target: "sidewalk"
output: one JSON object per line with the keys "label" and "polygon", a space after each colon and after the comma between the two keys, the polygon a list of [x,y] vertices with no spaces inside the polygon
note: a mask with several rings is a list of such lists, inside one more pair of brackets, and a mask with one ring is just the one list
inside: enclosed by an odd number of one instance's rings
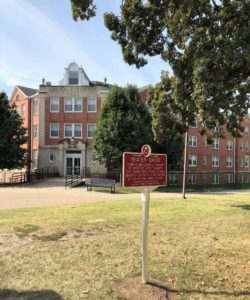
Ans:
{"label": "sidewalk", "polygon": [[[104,201],[131,200],[140,200],[141,195],[138,193],[127,194],[111,193],[107,190],[107,192],[103,192],[87,191],[86,187],[83,186],[69,189],[65,189],[64,184],[64,178],[50,178],[30,185],[29,184],[11,187],[0,188],[0,209],[19,208],[39,207],[46,206],[52,206],[69,205],[83,203],[92,203]],[[211,194],[250,194],[249,190],[232,190],[228,191],[211,193],[188,193],[187,196],[192,194],[192,197],[199,197]],[[181,197],[181,193],[151,193],[151,199],[166,199],[174,196],[179,200]]]}

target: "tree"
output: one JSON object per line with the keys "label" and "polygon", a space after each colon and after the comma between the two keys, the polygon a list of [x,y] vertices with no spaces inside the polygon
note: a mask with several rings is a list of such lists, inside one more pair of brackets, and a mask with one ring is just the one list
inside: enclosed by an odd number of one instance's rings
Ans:
{"label": "tree", "polygon": [[[139,69],[147,63],[147,57],[160,55],[164,62],[168,62],[172,70],[172,76],[163,71],[161,79],[161,88],[167,96],[168,105],[175,113],[179,113],[184,129],[188,127],[196,115],[206,128],[202,133],[210,134],[210,128],[216,125],[226,124],[228,130],[235,136],[239,135],[241,130],[240,124],[249,107],[250,77],[250,0],[223,0],[219,1],[197,0],[178,1],[174,0],[122,0],[120,8],[120,16],[116,16],[112,13],[105,13],[104,18],[105,25],[112,33],[111,37],[120,44],[125,62],[136,65]],[[89,0],[72,0],[79,10],[73,10],[75,19],[88,19],[95,15],[96,6]]]}
{"label": "tree", "polygon": [[0,155],[0,169],[12,169],[24,166],[26,162],[25,159],[25,154],[26,150],[21,146],[27,142],[26,130],[22,125],[22,120],[15,109],[15,108],[10,106],[8,99],[5,93],[0,93]]}
{"label": "tree", "polygon": [[122,164],[122,156],[125,151],[139,152],[142,145],[145,144],[150,144],[152,140],[151,117],[148,108],[141,102],[136,86],[128,85],[127,87],[123,88],[116,86],[113,87],[109,93],[102,107],[94,138],[94,148],[98,160],[102,163],[109,169],[116,169],[121,170]]}

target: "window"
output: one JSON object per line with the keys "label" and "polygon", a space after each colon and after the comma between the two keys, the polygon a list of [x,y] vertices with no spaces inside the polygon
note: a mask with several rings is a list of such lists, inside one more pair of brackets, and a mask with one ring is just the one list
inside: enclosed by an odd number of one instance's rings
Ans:
{"label": "window", "polygon": [[234,182],[233,175],[234,174],[227,174],[227,182],[229,183],[233,183]]}
{"label": "window", "polygon": [[78,71],[69,71],[69,85],[78,85]]}
{"label": "window", "polygon": [[67,112],[82,112],[82,99],[78,98],[79,99],[73,98],[67,98],[69,99],[64,99],[64,111]]}
{"label": "window", "polygon": [[219,165],[219,157],[217,156],[212,156],[212,166],[214,167],[218,167]]}
{"label": "window", "polygon": [[207,163],[207,157],[205,155],[203,158],[203,165],[206,165]]}
{"label": "window", "polygon": [[169,175],[169,185],[177,185],[177,175],[176,174],[173,174]]}
{"label": "window", "polygon": [[21,116],[24,117],[25,115],[25,104],[22,104],[21,107]]}
{"label": "window", "polygon": [[88,107],[88,112],[96,112],[96,102],[97,102],[96,98],[92,97],[89,97],[88,100],[88,105],[87,103]]}
{"label": "window", "polygon": [[188,177],[188,183],[191,184],[196,184],[196,175],[192,174],[189,174]]}
{"label": "window", "polygon": [[244,145],[243,147],[243,142],[240,142],[240,151],[241,151],[245,150],[243,149]]}
{"label": "window", "polygon": [[219,174],[212,174],[212,184],[219,184]]}
{"label": "window", "polygon": [[240,174],[240,183],[244,183],[244,174]]}
{"label": "window", "polygon": [[52,154],[49,154],[49,162],[52,163],[54,162],[55,158],[54,154],[50,153]]}
{"label": "window", "polygon": [[34,168],[37,168],[38,166],[38,152],[39,151],[35,150],[34,149],[33,154]]}
{"label": "window", "polygon": [[51,123],[50,126],[50,138],[59,138],[59,124],[55,123]]}
{"label": "window", "polygon": [[216,126],[212,129],[216,132],[219,132],[220,128],[219,126]]}
{"label": "window", "polygon": [[215,149],[219,149],[219,139],[214,139],[213,142],[212,148]]}
{"label": "window", "polygon": [[233,148],[233,141],[227,141],[227,150],[232,150]]}
{"label": "window", "polygon": [[189,136],[189,147],[197,147],[197,137],[195,136]]}
{"label": "window", "polygon": [[34,100],[33,105],[33,111],[34,115],[37,115],[38,113],[38,100]]}
{"label": "window", "polygon": [[59,112],[59,98],[57,97],[50,97],[50,112]]}
{"label": "window", "polygon": [[245,135],[248,136],[249,136],[249,128],[247,126],[245,129]]}
{"label": "window", "polygon": [[227,157],[226,159],[226,163],[227,167],[232,167],[233,165],[233,158],[231,157]]}
{"label": "window", "polygon": [[197,128],[197,118],[195,117],[193,121],[193,122],[190,123],[189,127],[196,128]]}
{"label": "window", "polygon": [[82,135],[82,125],[80,124],[65,124],[64,133],[65,138],[77,137],[81,137]]}
{"label": "window", "polygon": [[38,125],[34,125],[33,128],[33,138],[38,138]]}
{"label": "window", "polygon": [[249,145],[247,141],[245,144],[245,151],[248,152],[249,152]]}
{"label": "window", "polygon": [[87,127],[87,138],[92,139],[94,137],[94,133],[96,126],[96,124],[88,124]]}
{"label": "window", "polygon": [[248,168],[249,166],[249,157],[247,154],[245,157],[245,168]]}
{"label": "window", "polygon": [[19,99],[19,95],[16,95],[16,99],[14,100],[18,101]]}
{"label": "window", "polygon": [[189,166],[196,166],[197,164],[197,156],[195,155],[189,155],[189,162],[188,160]]}
{"label": "window", "polygon": [[240,167],[243,167],[244,165],[244,158],[240,158]]}

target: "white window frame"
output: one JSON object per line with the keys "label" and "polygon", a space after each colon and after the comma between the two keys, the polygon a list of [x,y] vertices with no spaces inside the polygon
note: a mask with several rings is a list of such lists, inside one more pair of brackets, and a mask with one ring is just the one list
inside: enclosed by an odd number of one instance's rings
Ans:
{"label": "white window frame", "polygon": [[249,136],[249,127],[245,127],[245,131],[244,129],[245,133],[246,134],[244,135]]}
{"label": "white window frame", "polygon": [[[79,79],[80,81],[79,75],[79,71],[77,71],[69,70],[68,75],[68,83],[71,87],[72,84],[74,86],[79,85]],[[77,83],[70,83],[70,79],[76,79],[76,77],[72,77],[71,78],[70,73],[77,73]]]}
{"label": "white window frame", "polygon": [[177,175],[175,174],[170,174],[169,177],[169,185],[177,185],[178,184]]}
{"label": "white window frame", "polygon": [[21,117],[24,117],[25,116],[26,106],[27,105],[23,104],[21,106]]}
{"label": "white window frame", "polygon": [[240,142],[240,151],[243,151],[244,150],[244,146],[243,142]]}
{"label": "white window frame", "polygon": [[94,132],[96,128],[96,123],[88,123],[87,126],[87,139],[93,139],[93,137],[90,137],[89,134],[89,126],[93,126],[94,124],[95,127]]}
{"label": "white window frame", "polygon": [[[59,123],[50,123],[50,139],[58,139],[59,137],[59,132],[60,128]],[[52,132],[51,128],[52,130],[52,125],[57,125],[58,127],[58,135],[56,136],[51,136],[51,130]]]}
{"label": "white window frame", "polygon": [[[81,113],[83,110],[83,103],[82,98],[64,98],[64,111],[66,113]],[[67,110],[65,109],[66,107],[66,101],[69,100],[71,101],[72,110]],[[79,100],[81,101],[81,110],[75,110],[76,101]]]}
{"label": "white window frame", "polygon": [[215,132],[219,132],[220,128],[217,124],[215,127],[214,125],[213,131]]}
{"label": "white window frame", "polygon": [[244,167],[244,158],[242,157],[240,157],[240,167]]}
{"label": "white window frame", "polygon": [[219,156],[212,156],[212,167],[219,167]]}
{"label": "white window frame", "polygon": [[33,126],[33,137],[34,139],[38,139],[38,125],[36,124],[34,125]]}
{"label": "white window frame", "polygon": [[212,148],[215,149],[219,149],[219,139],[213,139],[213,143]]}
{"label": "white window frame", "polygon": [[[95,97],[88,97],[87,102],[87,112],[90,113],[96,113],[97,111],[97,98]],[[95,102],[95,110],[89,110],[89,102],[90,100],[94,100]]]}
{"label": "white window frame", "polygon": [[197,165],[197,155],[189,155],[188,161],[188,165],[192,167],[198,166]]}
{"label": "white window frame", "polygon": [[207,156],[203,156],[203,165],[206,165],[207,163]]}
{"label": "white window frame", "polygon": [[38,115],[39,109],[39,103],[37,99],[33,101],[33,111],[34,115]]}
{"label": "white window frame", "polygon": [[232,173],[228,173],[230,174],[227,174],[227,183],[234,183],[234,177]]}
{"label": "white window frame", "polygon": [[212,174],[212,184],[219,184],[219,174]]}
{"label": "white window frame", "polygon": [[196,175],[194,174],[189,174],[188,177],[188,183],[192,185],[195,185],[196,183]]}
{"label": "white window frame", "polygon": [[245,142],[245,151],[248,152],[249,152],[249,143],[247,142]]}
{"label": "white window frame", "polygon": [[229,167],[233,167],[233,157],[226,157],[226,166]]}
{"label": "white window frame", "polygon": [[240,183],[244,183],[244,174],[240,174]]}
{"label": "white window frame", "polygon": [[189,136],[189,147],[197,147],[197,136]]}
{"label": "white window frame", "polygon": [[228,151],[233,150],[233,141],[229,141],[231,140],[227,141],[227,149]]}
{"label": "white window frame", "polygon": [[[64,138],[71,138],[73,137],[78,138],[82,138],[82,124],[80,123],[64,123]],[[77,126],[80,125],[81,131],[81,135],[79,136],[75,136],[75,127]],[[66,126],[67,125],[71,125],[71,136],[66,136],[66,130],[65,132]]]}
{"label": "white window frame", "polygon": [[[53,96],[54,97],[50,97],[50,112],[53,113],[58,113],[60,109],[59,106],[60,100],[59,102],[59,97]],[[58,107],[58,109],[56,110],[52,110],[52,105],[57,105]],[[52,104],[53,101],[55,101],[58,103],[56,104]]]}

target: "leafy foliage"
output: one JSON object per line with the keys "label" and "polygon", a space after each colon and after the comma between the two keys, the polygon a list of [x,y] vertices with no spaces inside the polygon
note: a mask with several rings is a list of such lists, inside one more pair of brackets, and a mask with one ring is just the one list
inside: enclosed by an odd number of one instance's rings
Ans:
{"label": "leafy foliage", "polygon": [[26,162],[25,161],[25,149],[21,147],[27,141],[27,137],[25,136],[26,130],[22,125],[22,120],[16,111],[15,108],[10,106],[8,99],[5,93],[0,93],[0,124],[1,122],[0,131],[0,169],[11,169],[24,166]]}
{"label": "leafy foliage", "polygon": [[[228,0],[216,1],[198,0],[194,1],[158,0],[123,0],[120,5],[120,17],[108,12],[103,16],[106,27],[112,32],[111,37],[120,44],[124,59],[129,64],[134,64],[139,68],[147,64],[147,57],[159,55],[163,61],[169,63],[173,75],[163,72],[161,79],[161,89],[172,96],[166,98],[173,112],[179,113],[183,124],[187,129],[187,124],[192,122],[196,114],[205,127],[210,128],[216,125],[226,124],[229,131],[235,136],[240,135],[241,128],[240,124],[243,118],[247,113],[249,107],[250,81],[250,0],[232,1]],[[78,1],[83,5],[89,4],[87,0]]]}
{"label": "leafy foliage", "polygon": [[72,12],[73,19],[76,21],[79,19],[84,20],[88,20],[96,15],[96,7],[93,3],[93,0],[83,0],[85,1],[79,0],[71,0]]}
{"label": "leafy foliage", "polygon": [[103,162],[108,169],[121,169],[122,163],[122,156],[125,151],[139,152],[142,145],[150,143],[152,142],[151,117],[149,111],[139,98],[136,86],[127,85],[129,86],[122,88],[117,86],[113,87],[107,96],[102,108],[96,130],[95,129],[94,146],[98,161]]}

